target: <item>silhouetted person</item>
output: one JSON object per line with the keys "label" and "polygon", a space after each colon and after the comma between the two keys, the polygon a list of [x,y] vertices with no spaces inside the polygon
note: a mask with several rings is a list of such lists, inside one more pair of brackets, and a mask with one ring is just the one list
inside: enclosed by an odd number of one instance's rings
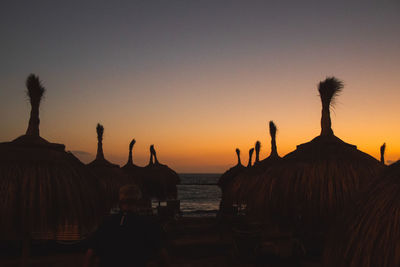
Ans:
{"label": "silhouetted person", "polygon": [[146,266],[146,264],[154,260],[163,266],[168,265],[167,254],[164,247],[165,241],[165,234],[161,226],[148,216],[139,216],[142,195],[140,189],[134,185],[126,185],[121,187],[119,196],[120,200],[120,213],[112,215],[106,218],[95,233],[89,239],[88,249],[84,263],[84,267],[95,266],[96,256],[99,260],[99,266]]}

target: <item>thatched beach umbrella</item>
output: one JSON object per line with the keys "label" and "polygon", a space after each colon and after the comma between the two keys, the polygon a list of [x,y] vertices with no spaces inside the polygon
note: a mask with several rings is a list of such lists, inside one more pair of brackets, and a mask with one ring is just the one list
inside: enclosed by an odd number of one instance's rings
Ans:
{"label": "thatched beach umbrella", "polygon": [[254,151],[254,148],[249,149],[249,157],[247,167],[241,166],[240,159],[240,153],[239,149],[235,149],[238,156],[238,165],[237,165],[229,170],[221,176],[219,182],[221,182],[222,177],[226,181],[222,180],[223,184],[223,187],[220,186],[222,192],[220,206],[220,210],[224,212],[226,211],[231,214],[232,210],[232,206],[242,204],[238,202],[236,197],[236,193],[233,188],[238,177],[244,173],[252,169],[252,158]]}
{"label": "thatched beach umbrella", "polygon": [[331,266],[356,267],[360,266],[367,267],[382,266],[380,267],[400,266],[400,160],[387,168],[381,177],[371,184],[363,195],[352,209],[348,209],[342,217],[333,228],[326,243],[324,254],[324,266],[330,267]]}
{"label": "thatched beach umbrella", "polygon": [[233,167],[228,170],[222,174],[218,181],[218,186],[221,188],[222,192],[227,185],[227,184],[231,182],[234,177],[244,170],[245,167],[242,165],[240,157],[240,151],[237,147],[236,150],[236,151],[238,163]]}
{"label": "thatched beach umbrella", "polygon": [[138,168],[142,168],[133,163],[133,148],[136,142],[136,140],[134,139],[132,139],[129,145],[129,149],[128,160],[126,164],[122,167],[122,169],[130,172],[132,170],[134,170]]}
{"label": "thatched beach umbrella", "polygon": [[10,142],[0,143],[0,239],[11,238],[22,238],[26,241],[24,247],[25,249],[29,248],[28,242],[33,233],[49,233],[54,235],[59,229],[67,225],[77,224],[82,231],[92,230],[103,214],[100,186],[94,176],[86,170],[84,164],[70,153],[65,151],[65,145],[51,143],[39,136],[39,106],[45,90],[37,76],[30,74],[26,80],[27,92],[31,105],[31,111],[28,129],[25,134]]}
{"label": "thatched beach umbrella", "polygon": [[[241,181],[237,181],[242,179],[239,178],[243,176],[247,173],[251,172],[254,168],[254,166],[252,166],[252,157],[255,149],[251,148],[250,150],[249,148],[249,156],[248,163],[245,169],[234,177],[232,179],[230,183],[226,186],[224,191],[223,192],[223,197],[229,205],[236,204],[243,204],[238,197],[240,189],[241,191],[240,185]],[[259,143],[259,141],[256,142],[256,146],[257,148],[257,143]]]}
{"label": "thatched beach umbrella", "polygon": [[358,150],[354,145],[347,144],[335,136],[331,127],[330,107],[335,97],[343,89],[343,83],[334,77],[330,77],[319,83],[318,89],[322,103],[321,134],[308,143],[298,145],[296,150],[286,155],[282,164],[272,172],[268,172],[269,179],[276,179],[279,187],[278,193],[272,195],[272,205],[276,204],[276,209],[281,215],[286,216],[313,231],[324,231],[328,225],[332,222],[343,208],[353,202],[355,197],[362,188],[371,182],[371,177],[375,177],[382,169],[382,164],[371,156]]}
{"label": "thatched beach umbrella", "polygon": [[[282,160],[277,151],[276,136],[277,129],[273,121],[269,121],[269,128],[271,139],[271,151],[268,157],[254,165],[254,167],[245,171],[236,177],[235,181],[232,187],[233,193],[237,200],[237,201],[247,205],[247,211],[250,213],[257,213],[260,215],[266,215],[266,205],[270,200],[271,192],[274,188],[276,181],[269,179],[268,175],[263,175],[265,171],[278,165]],[[255,147],[258,151],[261,143],[257,140]]]}
{"label": "thatched beach umbrella", "polygon": [[[177,199],[177,186],[180,182],[179,175],[173,170],[166,165],[159,163],[154,146],[155,145],[150,145],[150,161],[148,165],[145,170],[145,184],[148,184],[147,187],[153,197],[154,197],[160,201],[164,201],[168,199]],[[154,157],[154,163],[152,160]]]}
{"label": "thatched beach umbrella", "polygon": [[[144,179],[146,175],[146,167],[142,167],[135,164],[134,165],[133,158],[133,148],[137,140],[133,139],[132,140],[129,145],[129,149],[128,160],[126,164],[121,168],[129,177],[131,181],[139,186],[141,190],[143,195],[146,196],[148,195],[144,186]],[[152,163],[152,156],[150,160]]]}
{"label": "thatched beach umbrella", "polygon": [[220,188],[222,193],[221,196],[220,206],[219,211],[223,213],[227,213],[226,212],[230,213],[232,210],[232,199],[228,200],[227,193],[227,188],[229,188],[232,182],[236,176],[242,172],[245,168],[242,164],[241,162],[240,155],[240,151],[237,147],[236,149],[237,159],[238,160],[237,164],[222,174],[217,183]]}
{"label": "thatched beach umbrella", "polygon": [[119,165],[112,163],[105,159],[103,151],[103,140],[104,128],[102,124],[97,124],[96,130],[98,142],[97,147],[97,151],[96,158],[91,162],[87,166],[98,178],[106,193],[104,197],[107,201],[107,208],[108,210],[117,206],[119,198],[119,188],[124,185],[130,183],[129,177],[120,169]]}

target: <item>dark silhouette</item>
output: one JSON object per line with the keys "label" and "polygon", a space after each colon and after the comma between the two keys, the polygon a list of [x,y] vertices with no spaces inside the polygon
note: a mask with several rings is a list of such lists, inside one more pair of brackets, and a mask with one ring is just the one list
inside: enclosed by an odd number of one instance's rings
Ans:
{"label": "dark silhouette", "polygon": [[247,168],[253,167],[252,166],[252,157],[254,152],[254,148],[251,148],[249,151],[249,158]]}
{"label": "dark silhouette", "polygon": [[132,139],[129,145],[129,149],[128,160],[126,164],[121,168],[126,169],[128,169],[133,168],[133,169],[137,167],[139,167],[133,163],[133,148],[136,142],[136,140],[134,139]]}
{"label": "dark silhouette", "polygon": [[270,195],[274,188],[275,181],[268,178],[268,176],[263,175],[265,171],[275,167],[282,161],[277,152],[276,137],[277,129],[273,121],[269,121],[269,125],[271,140],[271,150],[270,155],[252,168],[246,170],[236,177],[230,189],[232,192],[232,202],[236,202],[246,204],[247,208],[247,213],[259,218],[262,219],[270,216],[266,205],[270,200]]}
{"label": "dark silhouette", "polygon": [[122,170],[132,179],[133,183],[137,184],[139,187],[142,193],[145,198],[149,198],[149,195],[148,190],[145,186],[145,177],[146,167],[142,167],[135,164],[134,165],[133,158],[133,148],[137,140],[133,139],[132,140],[129,145],[129,149],[128,160],[126,164],[122,167]]}
{"label": "dark silhouette", "polygon": [[233,167],[228,170],[223,174],[221,176],[218,181],[218,185],[222,190],[223,191],[226,186],[236,175],[242,171],[243,171],[244,167],[241,163],[240,155],[240,151],[237,147],[236,150],[236,151],[238,163]]}
{"label": "dark silhouette", "polygon": [[119,199],[120,213],[107,217],[93,235],[89,239],[88,249],[84,265],[86,267],[90,267],[95,255],[99,258],[101,266],[146,266],[152,259],[163,260],[162,265],[164,266],[168,263],[166,255],[165,244],[165,234],[160,224],[155,221],[152,217],[140,215],[141,203],[142,196],[139,188],[134,185],[126,185],[120,188]]}
{"label": "dark silhouette", "polygon": [[256,157],[255,160],[254,165],[256,165],[260,162],[259,157],[260,155],[261,143],[260,141],[256,141],[255,146]]}
{"label": "dark silhouette", "polygon": [[271,122],[270,120],[269,125],[271,140],[271,152],[269,158],[274,158],[279,157],[278,155],[276,141],[276,134],[277,130],[276,126],[272,120]]}
{"label": "dark silhouette", "polygon": [[[159,163],[154,146],[155,145],[150,145],[150,160],[149,164],[146,169],[146,174],[147,178],[151,184],[151,187],[153,191],[153,195],[160,201],[164,201],[168,199],[177,199],[177,186],[180,182],[179,175],[173,170],[166,165]],[[152,162],[154,158],[154,163]]]}
{"label": "dark silhouette", "polygon": [[245,168],[241,163],[240,154],[240,150],[236,147],[236,151],[238,162],[235,166],[231,168],[221,175],[221,176],[218,181],[218,185],[221,189],[222,193],[221,198],[219,211],[219,215],[231,215],[234,211],[232,208],[232,203],[233,205],[232,199],[228,196],[229,188],[235,177],[245,170]]}
{"label": "dark silhouette", "polygon": [[[233,190],[233,188],[238,178],[239,177],[253,168],[252,164],[251,166],[252,160],[252,156],[254,152],[254,148],[250,148],[252,149],[249,149],[249,157],[247,167],[243,167],[243,169],[239,169],[239,170],[234,176],[230,177],[229,181],[222,190],[222,193],[220,205],[220,211],[222,211],[222,213],[227,213],[227,215],[231,215],[233,209],[237,209],[232,207],[237,206],[241,205],[242,204],[237,198],[235,194],[237,193]],[[235,214],[236,212],[237,211],[233,211]]]}
{"label": "dark silhouette", "polygon": [[380,160],[382,164],[385,164],[385,161],[384,156],[386,147],[386,143],[384,143],[380,148]]}
{"label": "dark silhouette", "polygon": [[328,239],[324,253],[323,266],[332,267],[330,266],[356,267],[361,266],[365,267],[382,266],[400,266],[400,253],[399,249],[400,231],[400,161],[397,162],[387,167],[381,176],[372,183],[359,199],[356,205],[347,211],[333,227]]}
{"label": "dark silhouette", "polygon": [[10,142],[0,143],[0,227],[3,239],[23,239],[23,265],[27,265],[27,258],[29,254],[30,240],[32,233],[41,234],[52,235],[51,239],[67,225],[78,225],[82,236],[94,228],[104,214],[101,187],[96,179],[75,156],[65,150],[65,145],[51,143],[39,136],[39,106],[45,90],[37,76],[31,73],[26,80],[27,93],[32,107],[28,128],[25,134]]}
{"label": "dark silhouette", "polygon": [[[358,150],[354,145],[347,144],[333,134],[329,109],[335,97],[343,89],[343,83],[334,77],[330,77],[319,83],[318,89],[322,103],[321,134],[308,143],[298,145],[296,150],[286,155],[282,163],[270,172],[266,172],[267,179],[275,179],[277,190],[272,191],[271,200],[266,204],[278,215],[291,223],[304,233],[314,233],[323,235],[337,216],[344,208],[352,203],[357,194],[381,172],[382,164],[371,156]],[[314,245],[322,245],[316,241]]]}
{"label": "dark silhouette", "polygon": [[97,176],[106,193],[103,197],[107,201],[106,210],[109,210],[118,206],[118,196],[119,188],[124,185],[129,183],[133,183],[133,180],[130,180],[128,176],[120,169],[119,165],[112,163],[105,159],[103,149],[103,141],[104,127],[98,123],[96,127],[97,138],[98,140],[97,151],[96,158],[86,166]]}

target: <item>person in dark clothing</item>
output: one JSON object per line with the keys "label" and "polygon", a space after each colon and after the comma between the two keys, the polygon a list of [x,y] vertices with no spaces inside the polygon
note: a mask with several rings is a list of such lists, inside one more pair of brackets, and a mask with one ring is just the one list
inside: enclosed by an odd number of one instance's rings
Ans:
{"label": "person in dark clothing", "polygon": [[94,259],[98,258],[99,262],[99,266],[105,267],[112,266],[145,266],[153,260],[162,262],[163,266],[168,265],[167,256],[165,248],[165,233],[160,225],[155,220],[148,216],[143,216],[139,215],[141,195],[140,189],[133,185],[127,185],[120,188],[120,213],[112,215],[106,218],[93,235],[89,239],[88,249],[83,267],[89,267],[94,265]]}

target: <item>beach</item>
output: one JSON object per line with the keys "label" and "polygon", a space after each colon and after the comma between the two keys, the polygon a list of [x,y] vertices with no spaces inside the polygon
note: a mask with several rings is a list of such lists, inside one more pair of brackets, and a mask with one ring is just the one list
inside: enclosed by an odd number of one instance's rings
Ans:
{"label": "beach", "polygon": [[[278,257],[269,254],[261,255],[249,260],[241,258],[236,252],[234,245],[234,236],[229,225],[220,225],[216,218],[210,217],[184,217],[168,222],[165,226],[169,240],[167,248],[171,266],[280,266],[301,266],[316,267],[321,265],[318,259],[308,258],[296,258]],[[73,267],[82,266],[85,253],[85,243],[68,245],[60,243],[48,242],[36,242],[32,247],[32,254],[29,260],[29,266],[36,267],[42,267],[59,266],[64,267],[75,266]],[[17,252],[14,251],[14,255],[3,255],[0,259],[0,266],[9,267],[20,266],[20,259]]]}
{"label": "beach", "polygon": [[[217,216],[221,194],[220,190],[216,183],[221,174],[180,174],[181,183],[178,187],[178,197],[181,202],[181,216],[170,220],[164,221],[163,225],[168,237],[168,252],[172,266],[251,266],[256,264],[250,260],[238,260],[235,250],[232,228],[238,222],[230,221],[221,221]],[[78,242],[70,241],[66,242],[50,240],[32,240],[30,266],[34,267],[38,266],[82,266],[87,244],[85,240]],[[12,247],[3,244],[0,260],[0,265],[5,267],[20,266],[20,252],[18,248],[18,243],[14,242]],[[263,259],[265,265],[268,261],[269,266],[292,266],[293,262],[286,259],[272,259]],[[309,261],[306,266],[313,266]]]}

